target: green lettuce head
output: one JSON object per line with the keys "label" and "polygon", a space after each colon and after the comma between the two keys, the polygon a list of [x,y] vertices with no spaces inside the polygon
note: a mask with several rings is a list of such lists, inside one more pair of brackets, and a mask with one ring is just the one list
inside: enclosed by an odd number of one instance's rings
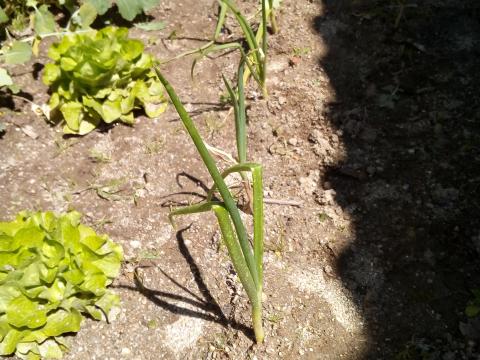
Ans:
{"label": "green lettuce head", "polygon": [[43,82],[50,86],[51,96],[48,104],[52,115],[60,113],[65,121],[64,133],[84,135],[96,128],[101,122],[110,123],[118,121],[133,125],[134,119],[133,110],[143,108],[148,117],[158,117],[165,109],[167,104],[162,87],[152,70],[155,62],[152,56],[144,53],[144,46],[141,41],[128,38],[128,29],[110,26],[98,31],[95,30],[64,36],[60,42],[52,45],[47,54],[55,62],[46,64],[43,76]]}
{"label": "green lettuce head", "polygon": [[61,334],[79,332],[84,313],[97,320],[106,319],[113,307],[119,306],[119,297],[106,288],[118,274],[123,256],[122,248],[113,242],[105,235],[100,236],[91,228],[80,223],[80,213],[72,212],[59,216],[51,212],[39,212],[35,213],[21,212],[13,222],[0,222],[0,355],[9,355],[14,353],[22,359],[60,358],[66,346]]}

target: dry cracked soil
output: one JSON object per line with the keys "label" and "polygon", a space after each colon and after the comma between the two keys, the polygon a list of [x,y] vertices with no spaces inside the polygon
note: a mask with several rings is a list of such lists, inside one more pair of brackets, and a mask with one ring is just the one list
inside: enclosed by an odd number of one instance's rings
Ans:
{"label": "dry cracked soil", "polygon": [[[29,103],[17,98],[1,97],[1,112],[6,131],[0,138],[0,219],[11,219],[20,209],[62,210],[75,209],[84,214],[83,221],[122,245],[126,256],[120,277],[112,284],[123,300],[121,310],[110,323],[86,320],[78,334],[70,337],[71,348],[65,360],[122,359],[428,359],[479,359],[480,319],[465,316],[465,307],[473,299],[472,290],[480,288],[480,196],[480,106],[479,91],[480,8],[477,1],[430,0],[410,1],[284,0],[278,13],[279,33],[269,37],[268,99],[264,99],[253,83],[248,87],[248,142],[250,159],[264,165],[265,197],[274,201],[265,206],[266,238],[264,307],[265,343],[257,346],[252,340],[248,301],[222,245],[215,219],[210,213],[181,218],[175,231],[166,219],[170,206],[198,200],[211,182],[173,107],[154,121],[139,115],[133,127],[119,125],[97,131],[83,137],[63,137],[60,128],[52,127],[32,112]],[[233,79],[238,61],[235,52],[202,60],[196,67],[194,81],[190,77],[191,56],[161,66],[166,77],[172,82],[208,144],[234,154],[234,130],[231,110],[219,99],[225,91],[220,74]],[[215,0],[162,0],[148,17],[168,22],[165,30],[147,33],[132,27],[130,34],[147,42],[147,51],[164,60],[201,45],[211,36],[216,20]],[[39,56],[26,66],[12,68],[16,81],[23,85],[24,94],[37,104],[45,103],[49,96],[39,77],[47,60],[45,43]],[[240,34],[238,26],[231,19],[227,20],[223,41]],[[244,12],[253,15],[257,1],[238,1]]]}

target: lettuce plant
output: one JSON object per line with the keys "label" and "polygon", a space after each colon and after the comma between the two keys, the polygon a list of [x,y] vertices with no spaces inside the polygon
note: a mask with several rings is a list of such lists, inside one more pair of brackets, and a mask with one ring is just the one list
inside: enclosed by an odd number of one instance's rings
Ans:
{"label": "lettuce plant", "polygon": [[113,242],[105,235],[100,236],[91,228],[80,223],[80,213],[72,212],[58,216],[51,212],[36,213],[20,212],[13,222],[0,222],[0,355],[9,355],[14,353],[21,358],[31,360],[43,358],[60,358],[66,346],[61,334],[78,332],[85,313],[97,320],[106,319],[112,307],[120,305],[118,296],[106,288],[118,274],[122,258],[122,248]]}
{"label": "lettuce plant", "polygon": [[[158,4],[159,0],[120,0],[116,1],[106,0],[0,0],[0,60],[8,64],[22,64],[28,62],[32,55],[38,56],[39,44],[45,37],[59,36],[76,31],[82,32],[93,24],[99,15],[104,15],[115,4],[121,16],[127,21],[131,21],[139,14],[151,9]],[[11,77],[5,69],[0,68],[0,90],[8,89],[13,93],[17,93],[21,90],[18,85],[14,83]],[[147,31],[159,30],[164,26],[162,22],[153,22],[151,23],[139,23],[134,25]],[[56,12],[61,12],[68,20],[64,29],[56,20]]]}
{"label": "lettuce plant", "polygon": [[44,84],[49,85],[52,94],[48,104],[53,116],[59,111],[65,121],[64,133],[84,135],[96,128],[101,122],[110,123],[118,121],[133,125],[134,119],[133,109],[143,108],[148,117],[156,117],[166,109],[166,103],[162,86],[152,70],[155,61],[152,56],[144,53],[144,46],[141,41],[128,38],[128,29],[110,26],[98,31],[92,31],[64,36],[60,42],[52,45],[47,53],[54,62],[46,65],[43,77]]}

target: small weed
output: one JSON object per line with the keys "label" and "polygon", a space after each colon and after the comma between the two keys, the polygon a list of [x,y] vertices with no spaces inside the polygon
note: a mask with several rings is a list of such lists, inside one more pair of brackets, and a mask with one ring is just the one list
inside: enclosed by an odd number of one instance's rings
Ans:
{"label": "small weed", "polygon": [[230,97],[228,93],[226,92],[222,92],[219,96],[219,101],[221,105],[225,106],[230,104]]}
{"label": "small weed", "polygon": [[175,40],[179,37],[179,33],[180,31],[176,29],[175,29],[171,31],[167,37],[168,40]]}
{"label": "small weed", "polygon": [[85,191],[94,190],[99,197],[106,200],[111,201],[118,201],[124,199],[119,193],[124,190],[124,186],[126,182],[124,179],[113,179],[104,184],[90,184],[85,188],[80,190],[74,191],[74,194],[79,194]]}
{"label": "small weed", "polygon": [[282,256],[285,250],[286,244],[286,230],[284,225],[281,221],[277,221],[277,226],[279,230],[279,234],[277,240],[273,243],[266,244],[266,250],[274,252],[275,254],[278,258],[282,258]]}
{"label": "small weed", "polygon": [[471,291],[474,296],[474,297],[468,304],[465,310],[465,314],[469,317],[472,318],[480,315],[480,289],[473,289]]}
{"label": "small weed", "polygon": [[292,51],[292,55],[298,57],[302,57],[309,54],[311,52],[311,48],[309,47],[301,47],[299,48],[295,47]]}
{"label": "small weed", "polygon": [[91,148],[89,152],[89,157],[93,162],[98,163],[109,163],[111,160],[111,156],[98,150],[94,148]]}
{"label": "small weed", "polygon": [[330,217],[324,212],[318,214],[319,220],[322,223],[330,219]]}
{"label": "small weed", "polygon": [[122,196],[118,194],[122,191],[121,187],[125,184],[125,180],[121,179],[114,179],[104,185],[96,186],[95,190],[98,196],[103,199],[110,201],[118,201],[122,199]]}
{"label": "small weed", "polygon": [[56,138],[55,138],[54,142],[57,148],[57,156],[62,154],[67,151],[67,150],[78,142],[78,140],[70,139],[68,139],[64,140],[61,136]]}
{"label": "small weed", "polygon": [[146,143],[145,142],[144,149],[145,154],[149,155],[153,155],[158,154],[164,149],[166,141],[165,138],[161,138],[163,139],[155,139]]}
{"label": "small weed", "polygon": [[72,198],[72,194],[70,193],[65,193],[64,195],[63,193],[63,197],[62,195],[64,201],[69,204],[71,203],[73,199]]}
{"label": "small weed", "polygon": [[106,225],[108,224],[112,224],[113,222],[112,220],[107,218],[105,216],[101,219],[94,222],[93,227],[98,228],[96,229],[101,228]]}
{"label": "small weed", "polygon": [[270,314],[267,318],[268,321],[274,323],[274,324],[278,323],[284,318],[281,314],[277,313],[273,313],[275,314]]}
{"label": "small weed", "polygon": [[186,131],[183,125],[179,125],[177,126],[172,128],[172,131],[173,135],[177,135],[186,133]]}
{"label": "small weed", "polygon": [[228,341],[228,339],[226,335],[222,333],[216,333],[213,342],[211,343],[211,347],[215,349],[213,350],[220,351],[224,351],[227,345]]}
{"label": "small weed", "polygon": [[427,359],[432,359],[437,358],[434,353],[437,353],[435,345],[429,343],[426,339],[413,337],[411,340],[404,344],[403,349],[394,356],[394,360],[404,360]]}
{"label": "small weed", "polygon": [[150,319],[152,320],[148,320],[146,324],[147,328],[152,330],[157,328],[158,326],[158,322],[156,320]]}
{"label": "small weed", "polygon": [[207,116],[205,119],[205,123],[209,131],[209,135],[210,137],[221,130],[225,125],[225,122],[215,117]]}
{"label": "small weed", "polygon": [[136,259],[139,261],[144,260],[153,260],[160,259],[161,257],[161,255],[159,251],[157,250],[141,250],[137,256],[136,255]]}

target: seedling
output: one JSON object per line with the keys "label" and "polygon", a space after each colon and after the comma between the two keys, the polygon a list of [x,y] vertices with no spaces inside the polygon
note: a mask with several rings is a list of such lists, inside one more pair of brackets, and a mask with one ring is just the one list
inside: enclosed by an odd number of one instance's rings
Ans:
{"label": "seedling", "polygon": [[[234,94],[230,84],[225,79],[235,111],[235,117],[238,163],[224,171],[220,172],[207,147],[194,124],[174,90],[158,69],[156,69],[158,77],[163,84],[185,127],[197,149],[214,182],[207,196],[206,200],[200,203],[176,209],[171,212],[169,217],[172,222],[175,216],[204,212],[212,210],[217,218],[223,238],[234,267],[252,305],[252,319],[255,336],[257,343],[263,342],[264,336],[262,321],[263,260],[263,235],[264,231],[262,169],[261,165],[247,162],[247,153],[245,103],[243,84],[244,67],[247,60],[243,59],[239,67],[238,76],[238,94]],[[252,195],[253,229],[253,247],[250,243],[246,228],[241,218],[239,209],[230,190],[227,186],[224,179],[232,173],[240,173],[245,182],[248,192],[254,191]],[[252,174],[252,189],[249,183],[248,172]],[[220,200],[215,196],[218,189]]]}
{"label": "seedling", "polygon": [[465,312],[467,316],[472,318],[480,315],[480,289],[474,289],[470,291],[473,293],[474,297],[468,304],[465,310]]}
{"label": "seedling", "polygon": [[89,157],[93,162],[100,163],[109,163],[111,160],[111,156],[108,154],[102,152],[94,148],[91,148],[89,152]]}
{"label": "seedling", "polygon": [[268,321],[274,323],[279,323],[283,318],[284,317],[280,314],[278,313],[274,313],[270,315],[267,318]]}
{"label": "seedling", "polygon": [[150,141],[145,143],[144,148],[144,153],[148,155],[152,155],[160,153],[161,151],[165,146],[165,138],[161,138],[157,139],[154,139]]}

